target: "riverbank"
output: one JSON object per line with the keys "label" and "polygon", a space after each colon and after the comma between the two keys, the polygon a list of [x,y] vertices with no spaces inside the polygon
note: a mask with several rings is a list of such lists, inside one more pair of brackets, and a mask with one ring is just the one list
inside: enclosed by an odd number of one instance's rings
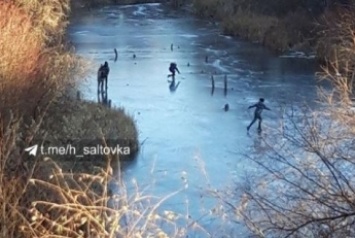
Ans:
{"label": "riverbank", "polygon": [[[122,146],[130,148],[130,153],[135,154],[138,150],[138,136],[136,127],[132,118],[126,115],[123,109],[112,109],[96,104],[75,99],[76,89],[90,70],[85,59],[78,57],[67,41],[66,32],[69,21],[70,5],[69,1],[48,1],[44,3],[35,1],[6,1],[0,3],[0,29],[2,36],[0,40],[0,81],[2,86],[0,90],[1,97],[0,108],[1,139],[0,166],[0,210],[1,237],[40,237],[54,235],[60,235],[70,237],[78,237],[83,231],[72,227],[85,227],[84,231],[95,229],[97,236],[104,237],[105,228],[94,226],[90,221],[94,213],[106,212],[109,197],[107,187],[109,181],[113,176],[112,169],[119,170],[119,166],[112,163],[122,159],[109,153],[104,155],[92,151],[90,160],[73,158],[76,154],[68,155],[68,151],[52,151],[56,148],[63,148],[79,139],[81,143],[91,143],[120,142]],[[75,204],[75,208],[68,212],[68,203]],[[25,149],[29,147],[34,148],[31,152]],[[53,148],[44,152],[46,146]],[[87,210],[90,205],[95,212]]]}
{"label": "riverbank", "polygon": [[318,60],[323,61],[330,58],[330,52],[336,46],[332,45],[324,45],[324,39],[323,34],[327,29],[327,19],[333,19],[342,14],[335,14],[343,11],[344,6],[338,5],[327,8],[319,3],[308,3],[304,2],[298,3],[291,1],[286,5],[280,2],[244,1],[240,1],[222,0],[218,1],[206,0],[193,0],[194,13],[198,16],[220,22],[223,32],[228,35],[235,36],[257,43],[261,44],[278,53],[282,53],[288,51],[300,51],[305,53],[306,55],[315,54]]}
{"label": "riverbank", "polygon": [[[82,138],[88,140],[103,139],[129,141],[133,155],[138,151],[138,134],[133,119],[125,114],[123,109],[116,108],[112,109],[88,102],[75,100],[76,90],[88,73],[96,74],[96,70],[91,70],[90,64],[87,60],[77,56],[75,50],[67,43],[66,32],[69,22],[70,0],[59,3],[51,2],[41,5],[32,3],[22,4],[16,2],[12,3],[2,3],[1,6],[3,19],[9,19],[13,21],[5,21],[1,26],[4,33],[0,41],[2,46],[0,72],[2,84],[1,120],[6,125],[16,122],[22,122],[18,128],[11,127],[18,136],[15,140],[17,144],[8,150],[18,150],[17,146],[21,147],[20,151],[36,142],[40,144],[47,140],[54,146],[63,146],[59,142],[64,143],[64,138]],[[10,161],[17,158],[11,158],[11,152],[6,159]],[[24,161],[27,155],[21,154]],[[23,32],[16,35],[14,31]],[[52,9],[46,12],[42,9]],[[57,141],[53,142],[54,137]]]}

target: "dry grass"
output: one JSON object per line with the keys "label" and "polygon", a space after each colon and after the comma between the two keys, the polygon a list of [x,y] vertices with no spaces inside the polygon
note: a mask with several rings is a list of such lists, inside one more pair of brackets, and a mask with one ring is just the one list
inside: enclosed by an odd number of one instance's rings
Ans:
{"label": "dry grass", "polygon": [[200,0],[193,0],[192,3],[194,8],[195,14],[201,17],[205,17],[214,20],[222,20],[227,17],[228,17],[233,14],[233,6],[231,1],[221,0],[204,0],[206,1]]}
{"label": "dry grass", "polygon": [[317,47],[317,51],[318,57],[328,62],[337,62],[339,68],[346,68],[349,62],[355,63],[355,55],[354,51],[355,43],[355,28],[354,13],[352,10],[348,10],[340,8],[336,11],[326,12],[321,20],[320,19],[319,26],[320,29],[319,34],[319,39]]}
{"label": "dry grass", "polygon": [[[310,45],[313,44],[312,39],[313,22],[306,10],[290,11],[285,14],[277,14],[271,10],[269,6],[265,6],[265,2],[261,1],[229,1],[231,0],[207,1],[196,0],[193,2],[196,13],[201,16],[218,19],[222,22],[222,27],[225,33],[231,35],[238,36],[251,41],[260,43],[275,51],[282,52],[287,50],[295,46],[299,49],[303,48],[310,51]],[[294,2],[287,7],[294,9]],[[278,10],[286,10],[282,7]],[[284,3],[279,3],[281,7]],[[274,2],[273,4],[279,4]]]}
{"label": "dry grass", "polygon": [[62,40],[62,36],[65,34],[65,30],[68,23],[68,14],[70,10],[70,0],[63,0],[59,1],[55,0],[45,0],[41,1],[35,0],[16,0],[15,3],[18,7],[25,10],[28,15],[31,19],[35,27],[35,30],[40,32],[42,37],[48,42]]}
{"label": "dry grass", "polygon": [[[49,27],[45,28],[43,26],[47,20],[55,18],[55,10],[47,12],[47,15],[42,15],[34,8],[30,8],[34,3],[30,1],[26,1],[23,3],[6,1],[0,4],[1,12],[0,28],[2,33],[0,40],[0,67],[1,99],[0,108],[2,112],[11,110],[14,116],[22,117],[26,116],[27,120],[36,119],[41,114],[40,110],[45,109],[50,102],[76,81],[71,76],[78,72],[79,67],[78,58],[72,53],[67,51],[63,44],[48,45],[48,36],[52,33]],[[2,119],[6,119],[8,113],[2,113]],[[59,7],[54,4],[53,9]],[[47,2],[43,3],[44,8]],[[16,6],[21,4],[21,8]]]}
{"label": "dry grass", "polygon": [[43,46],[43,42],[40,37],[40,32],[33,30],[34,26],[30,17],[22,10],[18,8],[13,4],[9,2],[2,2],[0,5],[0,27],[1,31],[0,46],[0,78],[3,82],[6,79],[11,82],[13,78],[20,79],[34,72]]}
{"label": "dry grass", "polygon": [[[34,179],[30,180],[31,186],[35,186],[35,190],[42,190],[45,200],[40,199],[32,203],[32,208],[29,210],[32,222],[30,227],[25,226],[23,230],[27,234],[34,232],[35,236],[42,237],[53,235],[67,237],[181,237],[185,236],[188,229],[176,226],[176,220],[180,219],[178,215],[171,211],[166,211],[161,214],[157,211],[161,203],[170,197],[182,191],[184,186],[179,190],[170,194],[163,198],[157,198],[142,193],[142,188],[133,180],[135,190],[130,193],[120,178],[113,179],[112,174],[112,168],[101,169],[95,174],[66,174],[61,172],[61,168],[53,164],[53,170],[49,177],[49,181],[40,179]],[[119,189],[114,196],[108,186],[116,185]]]}
{"label": "dry grass", "polygon": [[[69,50],[62,39],[64,35],[67,22],[68,1],[18,1],[4,1],[0,3],[0,93],[1,97],[0,108],[0,237],[46,237],[46,235],[64,234],[60,227],[72,228],[71,224],[64,221],[52,223],[47,223],[43,220],[31,220],[31,211],[31,203],[37,201],[42,204],[51,204],[53,217],[46,219],[58,219],[59,214],[65,216],[61,212],[66,211],[68,216],[74,214],[69,212],[69,205],[65,205],[67,209],[62,210],[64,200],[56,199],[67,196],[65,201],[74,203],[78,213],[86,212],[90,221],[98,214],[91,210],[90,206],[101,206],[100,212],[108,208],[94,202],[109,199],[103,193],[99,194],[90,200],[82,194],[91,193],[86,190],[90,183],[86,181],[76,183],[69,178],[75,174],[68,175],[60,174],[58,166],[44,166],[31,159],[23,149],[32,144],[36,140],[43,140],[49,133],[52,138],[58,137],[62,139],[63,129],[54,127],[60,123],[65,124],[67,118],[62,114],[65,109],[71,108],[70,114],[74,112],[75,103],[70,107],[68,101],[63,101],[70,89],[75,88],[79,78],[86,70],[82,60]],[[136,131],[132,120],[124,115],[123,111],[115,112],[109,112],[102,109],[94,111],[95,105],[88,104],[81,107],[82,115],[88,115],[91,110],[91,119],[80,121],[79,114],[75,114],[79,122],[75,125],[73,115],[67,115],[70,119],[71,126],[78,126],[77,131],[84,127],[88,120],[96,120],[95,115],[104,112],[102,118],[106,116],[104,134],[110,135],[119,127],[116,123],[124,122],[120,128],[120,136],[131,136],[136,143]],[[39,175],[45,175],[51,168],[56,169],[54,182],[50,185],[46,176],[43,181]],[[68,184],[82,186],[73,188],[71,194],[77,195],[77,189],[82,189],[78,200],[73,196],[69,200],[67,188]],[[102,236],[104,227],[95,220],[95,224],[89,227],[97,230]],[[125,126],[129,129],[132,134],[124,130]],[[96,185],[102,188],[107,183]],[[100,174],[104,179],[109,175]],[[87,175],[91,178],[97,178],[93,175]],[[55,189],[59,187],[60,191]],[[106,128],[110,127],[111,131]]]}
{"label": "dry grass", "polygon": [[248,11],[242,10],[244,9],[239,8],[235,14],[231,15],[227,18],[223,19],[222,26],[226,34],[229,34],[242,37],[250,40],[256,42],[263,43],[266,36],[269,32],[271,28],[275,28],[278,24],[278,19],[274,17],[264,15],[254,14]]}
{"label": "dry grass", "polygon": [[[208,236],[206,231],[187,215],[178,214],[170,210],[159,211],[161,204],[171,197],[183,191],[186,187],[186,182],[182,183],[181,188],[161,198],[144,194],[144,188],[140,187],[136,181],[132,181],[133,189],[128,189],[120,177],[112,175],[118,171],[113,171],[108,162],[105,168],[96,168],[95,172],[87,173],[65,173],[60,166],[48,158],[45,158],[34,165],[26,181],[20,187],[19,180],[15,179],[11,180],[13,186],[4,187],[0,202],[3,215],[6,215],[6,219],[0,220],[2,228],[0,236],[5,237],[117,237],[185,237],[189,234],[196,234]],[[12,199],[10,202],[3,199]]]}
{"label": "dry grass", "polygon": [[48,48],[42,51],[37,63],[34,72],[27,76],[19,77],[17,72],[5,78],[1,78],[2,87],[0,90],[2,99],[0,105],[1,112],[7,112],[2,114],[2,118],[5,123],[9,123],[9,112],[11,111],[13,115],[23,122],[24,126],[32,123],[32,120],[38,124],[50,104],[65,92],[66,88],[75,86],[77,80],[71,74],[82,71],[78,66],[79,64],[75,55],[66,51],[60,47]]}
{"label": "dry grass", "polygon": [[[1,33],[0,42],[0,93],[1,97],[0,106],[0,206],[0,217],[1,237],[22,237],[17,234],[20,224],[29,222],[25,216],[27,204],[23,203],[24,196],[32,170],[32,165],[22,149],[29,145],[37,133],[48,108],[64,91],[68,87],[76,83],[71,73],[79,73],[78,61],[75,55],[67,51],[60,44],[49,46],[47,37],[50,32],[37,24],[45,19],[51,19],[51,14],[43,15],[41,20],[38,16],[36,11],[32,12],[23,5],[16,1],[2,1],[0,5],[0,29]],[[29,4],[31,2],[27,1],[23,3]]]}
{"label": "dry grass", "polygon": [[239,8],[235,13],[224,16],[222,20],[222,26],[225,33],[231,35],[238,36],[250,40],[250,41],[260,43],[278,52],[283,52],[289,49],[295,45],[305,44],[306,36],[310,37],[310,33],[312,30],[312,26],[310,23],[310,19],[302,12],[291,13],[284,18],[278,18],[274,16],[265,15],[258,13],[254,13],[245,9]]}
{"label": "dry grass", "polygon": [[[133,159],[139,148],[138,139],[138,132],[132,118],[125,113],[123,109],[117,108],[111,109],[93,102],[78,101],[69,99],[61,99],[54,103],[49,107],[46,115],[34,139],[40,143],[44,143],[48,145],[63,146],[70,144],[79,148],[86,144],[86,146],[101,144],[105,141],[110,146],[114,146],[118,143],[122,146],[129,146],[132,156],[121,156],[120,160]],[[106,161],[102,158],[87,158],[88,162],[96,160],[97,165],[101,164],[98,160]],[[66,160],[76,160],[74,158],[67,156]]]}

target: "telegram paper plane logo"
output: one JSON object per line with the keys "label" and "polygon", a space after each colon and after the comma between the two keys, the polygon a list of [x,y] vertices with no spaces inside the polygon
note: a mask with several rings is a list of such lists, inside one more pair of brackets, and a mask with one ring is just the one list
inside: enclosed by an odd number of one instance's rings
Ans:
{"label": "telegram paper plane logo", "polygon": [[28,154],[31,155],[36,156],[38,147],[38,145],[34,145],[34,146],[29,147],[25,149],[25,151],[30,153]]}

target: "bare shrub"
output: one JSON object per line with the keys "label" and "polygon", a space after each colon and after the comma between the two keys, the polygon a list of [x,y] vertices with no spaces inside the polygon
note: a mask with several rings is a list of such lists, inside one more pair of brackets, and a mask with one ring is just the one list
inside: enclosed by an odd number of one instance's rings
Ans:
{"label": "bare shrub", "polygon": [[37,65],[37,62],[44,42],[41,40],[41,36],[38,32],[33,30],[34,26],[29,16],[22,10],[18,8],[13,4],[9,2],[0,2],[0,29],[1,33],[0,42],[0,80],[2,81],[6,80],[11,81],[14,77],[17,79],[25,77],[33,72]]}
{"label": "bare shrub", "polygon": [[336,40],[340,49],[336,59],[327,65],[322,72],[317,75],[322,79],[331,82],[331,90],[322,87],[319,92],[319,110],[308,110],[297,117],[288,116],[285,122],[288,126],[288,130],[277,133],[264,141],[268,149],[260,155],[247,157],[257,165],[257,174],[248,176],[246,182],[239,185],[234,197],[239,202],[231,201],[219,195],[243,223],[248,227],[252,234],[258,237],[355,237],[355,181],[354,177],[355,165],[355,153],[354,149],[355,127],[353,95],[354,63],[354,57],[349,57],[355,53],[351,35],[352,30],[348,16],[344,16],[343,20],[330,29],[332,38],[328,41]]}
{"label": "bare shrub", "polygon": [[223,0],[216,0],[218,1],[212,0],[204,0],[206,1],[200,0],[194,0],[193,3],[196,13],[204,17],[210,17],[212,18],[219,17],[217,13],[222,13],[223,15],[223,12],[219,11],[219,6],[221,6],[223,5],[225,1]]}
{"label": "bare shrub", "polygon": [[[26,11],[24,6],[20,6],[18,1],[2,1],[0,5],[0,30],[1,34],[0,41],[0,146],[0,217],[1,237],[16,237],[20,224],[24,223],[28,225],[29,223],[25,216],[26,205],[21,202],[27,188],[28,182],[33,172],[33,163],[29,161],[28,157],[22,149],[29,145],[38,131],[44,116],[49,106],[63,93],[65,88],[72,86],[75,82],[74,74],[81,72],[81,63],[73,53],[69,52],[60,44],[48,46],[46,39],[47,30],[39,28],[32,11]],[[30,5],[30,0],[25,2]]]}
{"label": "bare shrub", "polygon": [[263,43],[265,36],[271,27],[275,27],[278,23],[277,19],[273,17],[264,15],[258,15],[246,10],[240,8],[234,14],[229,16],[225,18],[222,24],[226,33],[243,37],[258,42]]}
{"label": "bare shrub", "polygon": [[113,171],[108,162],[106,168],[98,168],[90,173],[65,173],[62,168],[47,157],[42,161],[38,161],[37,165],[33,167],[30,178],[20,187],[6,186],[2,192],[6,192],[7,198],[11,198],[17,203],[6,203],[7,220],[2,221],[2,237],[107,237],[184,237],[188,234],[208,235],[206,231],[195,221],[186,216],[167,210],[163,211],[159,209],[162,203],[171,197],[183,191],[187,184],[183,183],[181,188],[161,198],[144,194],[144,188],[139,187],[137,181],[133,181],[134,190],[130,190],[121,178],[113,175],[117,171]]}
{"label": "bare shrub", "polygon": [[355,23],[354,19],[355,15],[352,9],[337,8],[339,9],[331,11],[326,12],[319,22],[319,37],[317,49],[317,53],[320,58],[326,61],[335,63],[339,64],[335,66],[340,72],[344,69],[352,70],[347,63],[355,63],[355,55],[354,51],[355,43]]}
{"label": "bare shrub", "polygon": [[68,24],[68,14],[70,11],[70,0],[63,0],[59,1],[55,0],[45,0],[41,1],[37,0],[17,0],[13,2],[20,8],[24,9],[31,18],[35,26],[35,30],[39,31],[42,37],[48,42],[62,40],[61,36],[65,34],[66,27]]}

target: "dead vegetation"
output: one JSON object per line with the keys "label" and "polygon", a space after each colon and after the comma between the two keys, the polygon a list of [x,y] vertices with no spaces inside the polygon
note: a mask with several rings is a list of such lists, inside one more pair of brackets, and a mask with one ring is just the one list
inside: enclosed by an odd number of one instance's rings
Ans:
{"label": "dead vegetation", "polygon": [[[234,1],[228,0],[220,0],[216,1],[210,0],[194,0],[193,4],[196,14],[222,23],[222,28],[226,34],[239,37],[262,44],[271,49],[279,53],[289,50],[302,51],[308,54],[316,52],[317,58],[321,60],[329,56],[337,45],[322,44],[324,39],[321,35],[323,31],[328,31],[324,25],[324,17],[329,25],[334,28],[337,22],[341,22],[345,20],[347,14],[343,15],[344,11],[352,12],[354,2],[350,1],[333,1],[335,4],[325,3],[328,1],[319,1],[315,0],[309,1],[298,1],[292,0],[288,1],[276,0],[266,2],[262,1],[238,0]],[[341,2],[347,2],[347,4],[341,4]],[[326,40],[329,41],[328,35]]]}
{"label": "dead vegetation", "polygon": [[289,127],[287,131],[281,131],[271,138],[264,140],[268,150],[263,152],[263,156],[248,156],[249,160],[254,162],[258,169],[258,174],[247,176],[245,182],[238,185],[238,189],[232,191],[233,197],[239,201],[238,203],[220,194],[216,194],[236,216],[236,220],[241,221],[248,226],[250,233],[258,237],[355,237],[355,182],[354,178],[355,164],[355,153],[354,149],[355,127],[353,94],[354,68],[354,20],[350,12],[343,15],[341,21],[333,22],[324,35],[324,41],[337,45],[336,57],[318,74],[318,78],[330,82],[331,88],[319,88],[319,105],[321,109],[314,111],[308,110],[297,118],[288,116],[285,122]]}
{"label": "dead vegetation", "polygon": [[[0,3],[0,93],[1,97],[0,108],[0,237],[36,237],[71,236],[80,237],[79,226],[84,225],[82,237],[113,237],[123,230],[107,227],[103,222],[111,223],[113,216],[108,216],[105,212],[110,210],[106,203],[109,199],[107,192],[107,182],[112,173],[109,169],[112,164],[105,158],[100,158],[96,170],[92,160],[82,164],[77,173],[72,173],[74,161],[61,164],[61,160],[50,162],[32,158],[23,149],[33,144],[47,140],[60,146],[68,136],[65,132],[71,131],[70,136],[77,137],[83,136],[82,131],[90,122],[92,127],[86,128],[87,139],[92,139],[98,136],[115,136],[129,140],[134,151],[138,149],[136,128],[133,121],[121,109],[109,110],[93,103],[72,101],[71,93],[87,70],[86,63],[73,52],[64,40],[66,27],[68,23],[69,1],[4,1]],[[100,125],[103,133],[98,133]],[[43,208],[47,209],[48,213],[44,212]]]}

